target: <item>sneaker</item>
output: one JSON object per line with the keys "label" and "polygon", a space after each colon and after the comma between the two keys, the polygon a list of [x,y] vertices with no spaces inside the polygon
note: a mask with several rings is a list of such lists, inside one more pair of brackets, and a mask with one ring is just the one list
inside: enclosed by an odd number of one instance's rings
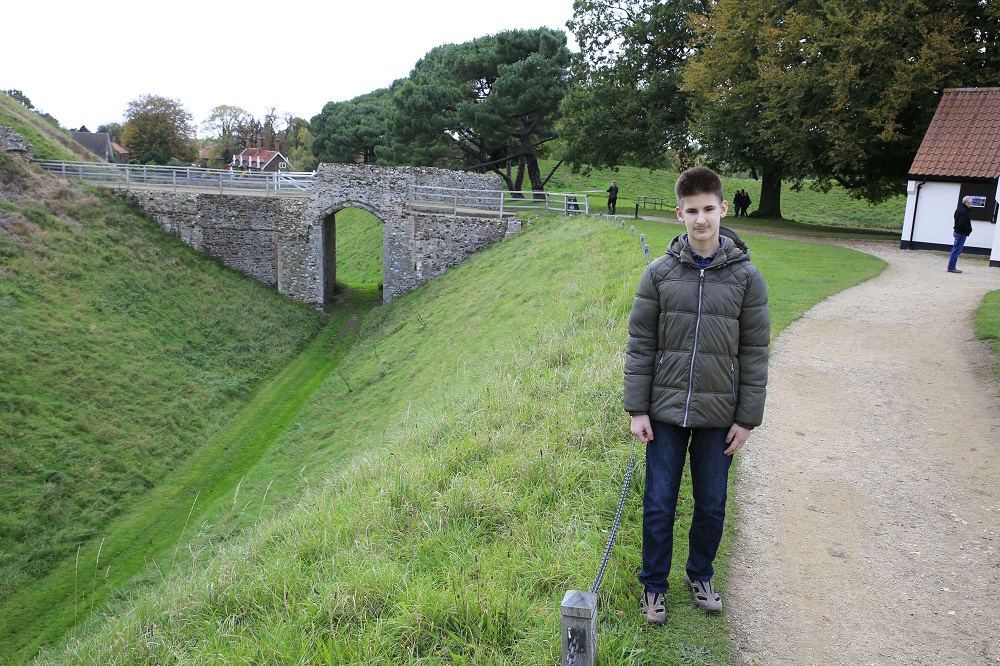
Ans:
{"label": "sneaker", "polygon": [[961,274],[962,272],[962,270],[954,269],[948,269],[947,273],[954,273]]}
{"label": "sneaker", "polygon": [[644,590],[640,599],[640,608],[645,615],[647,622],[654,625],[661,625],[666,623],[665,593],[657,593]]}
{"label": "sneaker", "polygon": [[711,581],[692,581],[686,576],[685,581],[692,591],[693,595],[698,606],[709,613],[720,613],[722,610],[722,604],[720,596],[715,589]]}

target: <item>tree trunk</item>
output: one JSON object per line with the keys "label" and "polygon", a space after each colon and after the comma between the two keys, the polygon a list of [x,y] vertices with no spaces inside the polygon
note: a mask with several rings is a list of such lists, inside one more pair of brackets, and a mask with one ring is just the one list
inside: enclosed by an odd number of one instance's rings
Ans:
{"label": "tree trunk", "polygon": [[504,182],[508,192],[510,192],[512,197],[519,198],[517,193],[514,189],[514,184],[510,174],[510,169],[508,168],[505,173],[504,171],[496,167],[491,170],[498,175]]}
{"label": "tree trunk", "polygon": [[517,173],[514,182],[514,191],[521,193],[523,185],[524,169],[524,159],[522,155],[518,160]]}
{"label": "tree trunk", "polygon": [[544,187],[540,170],[537,159],[534,153],[526,156],[528,176],[532,186],[532,191],[536,193],[533,198],[544,199],[543,191]]}
{"label": "tree trunk", "polygon": [[758,217],[778,219],[782,219],[780,206],[782,175],[779,171],[773,170],[765,170],[762,175],[760,200],[756,210],[752,213],[752,217]]}

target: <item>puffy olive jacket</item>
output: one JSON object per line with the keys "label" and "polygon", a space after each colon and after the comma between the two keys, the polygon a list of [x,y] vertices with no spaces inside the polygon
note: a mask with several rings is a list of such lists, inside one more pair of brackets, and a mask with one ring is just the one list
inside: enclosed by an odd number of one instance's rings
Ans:
{"label": "puffy olive jacket", "polygon": [[735,234],[726,230],[732,237],[723,236],[720,249],[707,269],[697,268],[683,233],[672,240],[665,255],[653,261],[642,275],[631,310],[625,367],[624,408],[631,413],[648,413],[652,419],[685,427],[730,427],[734,422],[751,429],[762,422],[766,392],[770,322],[765,281],[749,258],[749,249]]}

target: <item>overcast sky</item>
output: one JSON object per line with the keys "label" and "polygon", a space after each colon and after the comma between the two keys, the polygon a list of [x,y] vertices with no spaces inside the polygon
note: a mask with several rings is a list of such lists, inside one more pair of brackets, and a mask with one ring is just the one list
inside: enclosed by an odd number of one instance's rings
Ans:
{"label": "overcast sky", "polygon": [[547,27],[563,30],[572,13],[573,0],[307,0],[276,2],[197,0],[97,0],[63,4],[36,0],[21,0],[4,6],[4,57],[0,67],[0,90],[20,89],[37,108],[54,116],[63,127],[75,129],[85,124],[92,132],[102,123],[122,120],[127,103],[146,92],[179,100],[200,125],[213,107],[226,104],[240,107],[261,118],[269,107],[308,119],[320,112],[327,101],[341,101],[390,85],[395,79],[407,76],[416,61],[436,45],[461,42],[505,30]]}

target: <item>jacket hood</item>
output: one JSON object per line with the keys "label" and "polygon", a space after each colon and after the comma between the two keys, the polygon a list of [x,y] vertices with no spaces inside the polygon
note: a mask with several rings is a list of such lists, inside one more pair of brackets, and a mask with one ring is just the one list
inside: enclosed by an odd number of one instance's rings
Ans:
{"label": "jacket hood", "polygon": [[[736,232],[720,225],[720,235],[721,245],[719,251],[715,256],[709,268],[713,268],[721,265],[749,259],[750,255],[749,248]],[[686,232],[675,237],[668,246],[667,253],[674,256],[684,263],[694,266],[695,264],[690,247],[686,241]]]}

